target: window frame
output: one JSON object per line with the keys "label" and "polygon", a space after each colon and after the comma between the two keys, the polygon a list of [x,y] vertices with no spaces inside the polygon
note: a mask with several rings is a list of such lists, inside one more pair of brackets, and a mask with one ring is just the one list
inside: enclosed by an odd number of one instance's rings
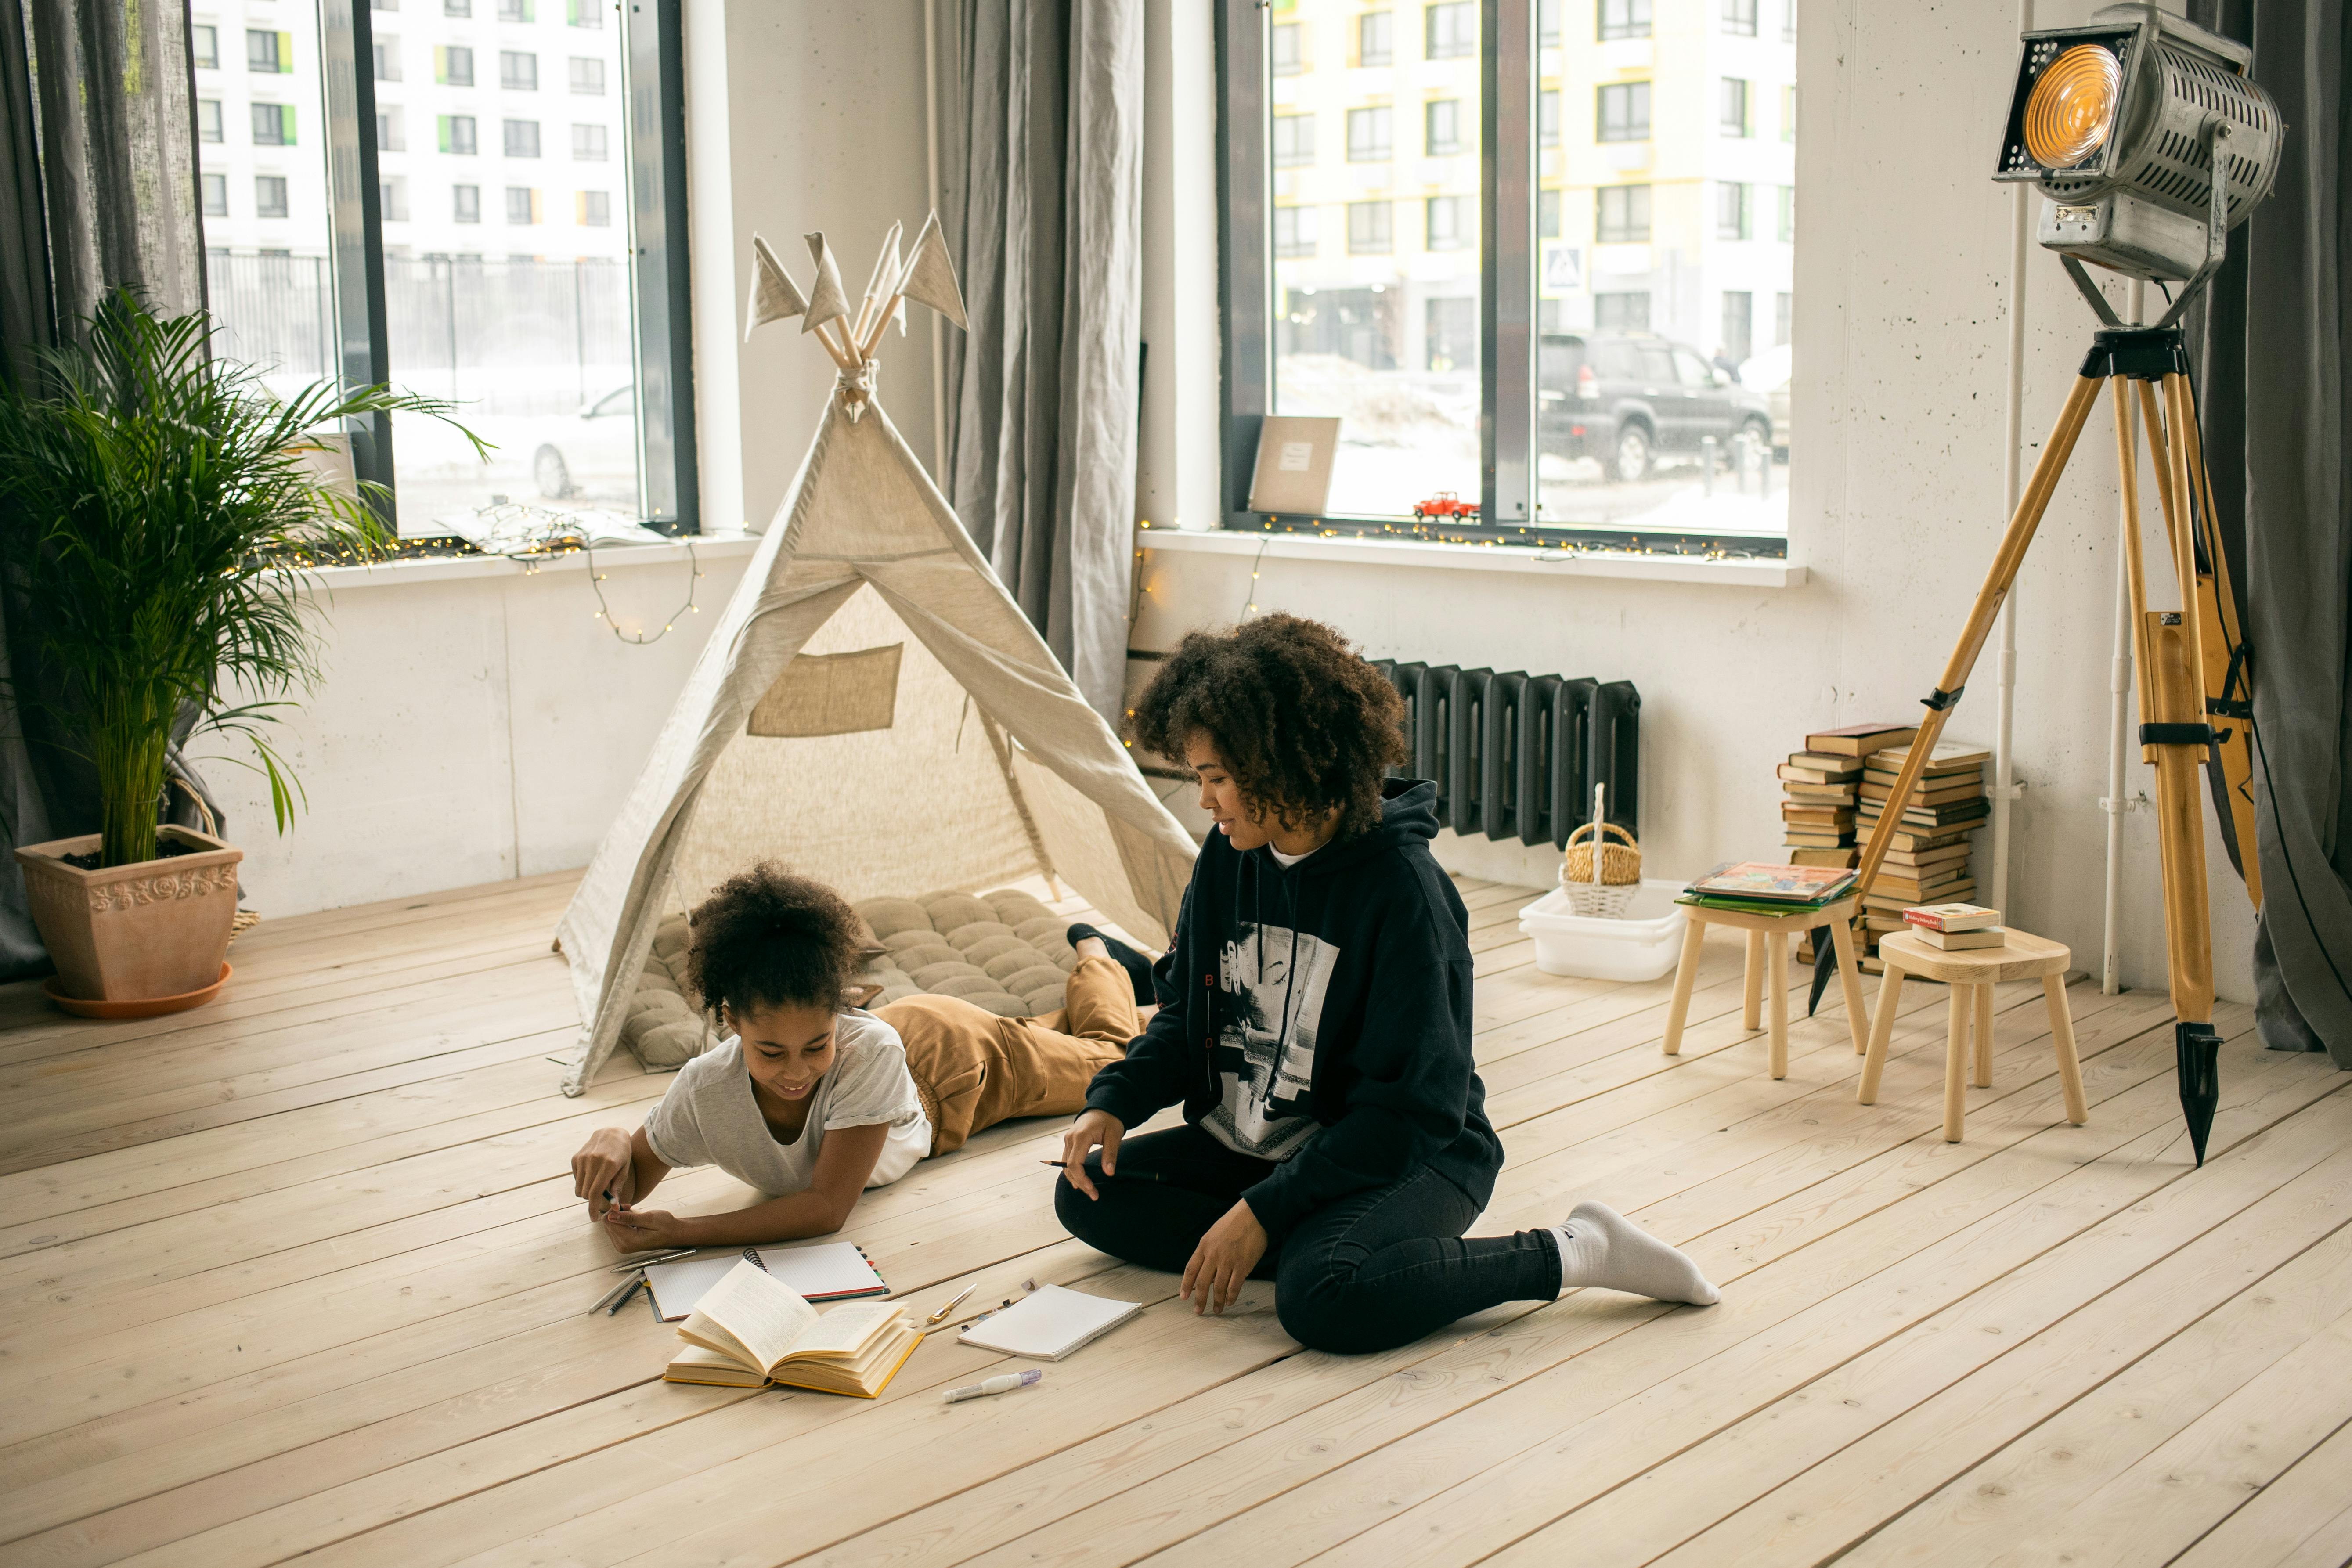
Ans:
{"label": "window frame", "polygon": [[1343,515],[1278,516],[1248,510],[1258,435],[1273,402],[1274,178],[1270,142],[1273,29],[1277,25],[1259,0],[1213,0],[1213,46],[1218,85],[1215,153],[1219,229],[1221,510],[1225,530],[1254,532],[1284,531],[1342,537],[1426,538],[1549,549],[1635,549],[1652,553],[1786,559],[1786,537],[1542,526],[1535,521],[1535,447],[1538,0],[1477,0],[1481,68],[1479,237],[1482,511],[1476,523]]}
{"label": "window frame", "polygon": [[[624,79],[621,158],[630,164],[625,215],[635,253],[633,356],[637,399],[638,513],[647,526],[677,535],[701,532],[694,418],[684,110],[682,0],[642,0],[621,15]],[[384,224],[403,220],[383,211],[387,175],[378,163],[376,82],[372,68],[375,54],[372,0],[321,0],[320,45],[325,103],[331,268],[341,380],[350,387],[393,382],[384,274]],[[383,486],[380,509],[390,525],[396,473],[390,417],[379,414],[351,431],[354,477]],[[459,191],[474,193],[471,224],[483,225],[482,177],[449,184],[452,222],[462,222]],[[535,173],[540,222],[547,219],[545,176]],[[436,61],[436,78],[446,77],[446,58]],[[477,110],[475,144],[478,156],[480,110]]]}

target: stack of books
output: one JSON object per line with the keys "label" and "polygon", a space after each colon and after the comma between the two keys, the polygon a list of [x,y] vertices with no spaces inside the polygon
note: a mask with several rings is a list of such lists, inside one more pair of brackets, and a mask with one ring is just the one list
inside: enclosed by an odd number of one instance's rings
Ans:
{"label": "stack of books", "polygon": [[1777,772],[1783,786],[1784,844],[1794,865],[1841,869],[1856,864],[1859,795],[1868,757],[1887,747],[1905,744],[1916,735],[1916,726],[1874,723],[1810,734],[1804,750],[1790,753]]}
{"label": "stack of books", "polygon": [[[1886,855],[1864,898],[1864,969],[1878,972],[1874,952],[1878,935],[1905,929],[1904,911],[1911,907],[1964,900],[1978,890],[1971,866],[1971,835],[1990,814],[1982,774],[1990,752],[1960,743],[1937,744],[1896,823]],[[1906,743],[1877,750],[1867,757],[1860,786],[1855,822],[1857,834],[1865,841],[1888,806],[1888,800],[1909,750]]]}
{"label": "stack of books", "polygon": [[1854,878],[1853,870],[1741,861],[1721,865],[1687,886],[1675,902],[1706,908],[1776,915],[1794,913],[1827,903],[1850,893]]}

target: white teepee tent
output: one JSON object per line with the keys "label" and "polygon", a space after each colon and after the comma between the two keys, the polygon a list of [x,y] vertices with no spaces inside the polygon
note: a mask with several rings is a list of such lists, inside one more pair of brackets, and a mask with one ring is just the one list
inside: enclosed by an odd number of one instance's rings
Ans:
{"label": "white teepee tent", "polygon": [[1195,855],[1192,840],[1150,790],[1114,731],[1090,709],[1004,589],[872,395],[874,353],[905,299],[929,304],[960,327],[964,315],[935,214],[902,267],[894,226],[861,307],[852,313],[821,234],[809,236],[817,281],[804,297],[764,243],[756,239],[751,326],[798,314],[840,367],[839,380],[796,479],[699,658],[634,788],[557,929],[588,1027],[562,1087],[576,1096],[613,1051],[660,920],[757,858],[772,857],[857,899],[991,887],[1047,870],[1147,943],[1165,944]]}

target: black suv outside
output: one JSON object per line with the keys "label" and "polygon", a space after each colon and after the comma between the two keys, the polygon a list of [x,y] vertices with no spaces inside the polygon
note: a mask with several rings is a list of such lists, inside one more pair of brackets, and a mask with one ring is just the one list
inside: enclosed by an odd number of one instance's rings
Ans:
{"label": "black suv outside", "polygon": [[1767,397],[1737,383],[1691,346],[1641,333],[1542,333],[1538,352],[1538,449],[1543,455],[1596,458],[1610,480],[1633,483],[1647,477],[1660,456],[1697,456],[1703,438],[1712,436],[1727,458],[1731,441],[1745,430],[1769,451],[1772,427]]}

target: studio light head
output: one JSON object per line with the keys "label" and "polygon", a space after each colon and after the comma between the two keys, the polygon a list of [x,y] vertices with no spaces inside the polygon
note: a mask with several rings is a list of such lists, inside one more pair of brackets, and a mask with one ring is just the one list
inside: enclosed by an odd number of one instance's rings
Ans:
{"label": "studio light head", "polygon": [[2213,152],[2218,141],[2225,179],[2226,232],[2268,195],[2276,175],[2283,127],[2275,104],[2248,76],[2252,53],[2247,47],[2165,13],[2153,4],[2133,3],[2105,6],[2085,26],[2026,33],[1996,180],[2034,182],[2045,197],[2036,237],[2046,247],[2133,276],[2164,282],[2190,280],[2219,258],[2221,235],[2214,232]]}

